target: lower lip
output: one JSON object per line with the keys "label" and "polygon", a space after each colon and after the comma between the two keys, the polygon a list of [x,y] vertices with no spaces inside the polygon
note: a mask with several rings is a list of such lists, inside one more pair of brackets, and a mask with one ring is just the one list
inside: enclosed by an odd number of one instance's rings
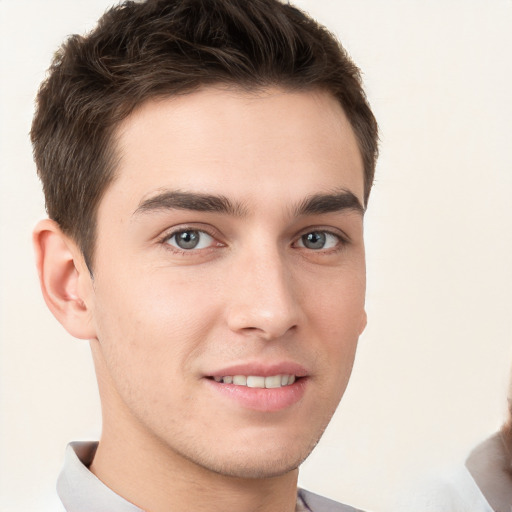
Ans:
{"label": "lower lip", "polygon": [[231,384],[219,383],[211,379],[205,379],[206,382],[213,390],[229,400],[245,408],[257,411],[266,412],[275,412],[283,410],[292,406],[298,402],[304,395],[307,382],[307,378],[303,377],[292,384],[278,388],[253,388]]}

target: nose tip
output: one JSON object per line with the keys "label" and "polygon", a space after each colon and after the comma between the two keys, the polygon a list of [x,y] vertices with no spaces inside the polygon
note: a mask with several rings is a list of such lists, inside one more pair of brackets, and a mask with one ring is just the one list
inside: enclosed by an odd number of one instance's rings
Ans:
{"label": "nose tip", "polygon": [[237,280],[236,290],[230,300],[227,317],[229,328],[233,331],[243,334],[256,336],[262,339],[270,340],[279,338],[298,327],[300,319],[300,306],[298,302],[292,277],[280,260],[276,258],[270,266],[267,259],[265,265],[260,266],[254,265],[245,268],[242,276]]}
{"label": "nose tip", "polygon": [[264,305],[260,308],[252,306],[233,308],[229,317],[229,325],[230,329],[239,333],[254,336],[268,341],[279,338],[298,327],[292,311],[288,309],[272,306],[272,310]]}

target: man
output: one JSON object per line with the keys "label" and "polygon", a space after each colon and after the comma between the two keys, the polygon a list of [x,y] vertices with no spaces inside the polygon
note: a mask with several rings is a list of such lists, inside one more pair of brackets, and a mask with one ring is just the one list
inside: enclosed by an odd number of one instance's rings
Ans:
{"label": "man", "polygon": [[272,0],[152,0],[143,3],[127,2],[108,11],[87,37],[72,36],[61,48],[40,91],[31,134],[50,219],[38,223],[33,236],[43,296],[54,315],[73,336],[90,340],[102,403],[103,427],[100,443],[71,444],[57,487],[67,510],[162,511],[166,510],[313,511],[353,509],[297,489],[298,467],[315,446],[342,397],[350,375],[358,338],[366,325],[363,217],[372,184],[377,153],[377,127],[361,87],[359,72],[333,37],[323,28],[291,6]]}

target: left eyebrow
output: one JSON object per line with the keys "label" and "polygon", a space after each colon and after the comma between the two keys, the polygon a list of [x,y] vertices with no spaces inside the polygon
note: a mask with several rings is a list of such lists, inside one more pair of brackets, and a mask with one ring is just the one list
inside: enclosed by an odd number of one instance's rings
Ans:
{"label": "left eyebrow", "polygon": [[329,194],[315,194],[304,199],[295,209],[295,216],[322,214],[340,212],[348,210],[364,215],[365,210],[358,198],[349,190],[343,189],[339,191]]}

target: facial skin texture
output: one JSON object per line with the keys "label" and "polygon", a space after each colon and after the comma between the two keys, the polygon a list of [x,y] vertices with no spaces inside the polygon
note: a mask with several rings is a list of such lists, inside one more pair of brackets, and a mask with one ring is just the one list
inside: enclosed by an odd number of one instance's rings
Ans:
{"label": "facial skin texture", "polygon": [[[100,388],[105,428],[91,469],[114,490],[148,510],[164,510],[164,492],[176,508],[180,495],[177,489],[182,481],[189,503],[191,482],[199,495],[204,489],[225,487],[235,494],[242,489],[281,489],[284,510],[293,510],[298,465],[312,450],[337,407],[349,379],[358,338],[365,326],[365,269],[362,209],[355,207],[354,197],[363,203],[363,164],[353,132],[339,104],[329,94],[320,91],[293,93],[277,89],[251,93],[211,87],[182,97],[148,102],[131,115],[117,130],[119,161],[117,176],[100,203],[92,280],[82,264],[75,264],[79,274],[77,289],[84,308],[82,336],[89,335]],[[272,373],[272,365],[297,364],[304,375],[290,404],[270,411],[264,398],[253,407],[222,392],[210,378],[235,365],[247,365]],[[231,203],[228,209],[213,202],[212,212],[182,208],[190,202],[188,194],[220,195]],[[173,233],[180,230],[202,231],[199,248],[179,251]],[[314,232],[326,233],[326,245],[306,246],[303,235]],[[323,205],[303,206],[315,195],[329,196]],[[168,208],[178,200],[180,208]]]}

